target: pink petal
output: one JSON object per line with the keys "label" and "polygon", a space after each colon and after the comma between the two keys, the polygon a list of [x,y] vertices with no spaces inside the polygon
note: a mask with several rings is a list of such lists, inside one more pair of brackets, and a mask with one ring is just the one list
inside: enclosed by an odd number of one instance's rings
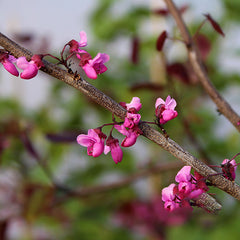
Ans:
{"label": "pink petal", "polygon": [[93,138],[94,139],[96,140],[94,141],[100,142],[100,140],[99,136],[94,129],[89,129],[88,132],[88,136]]}
{"label": "pink petal", "polygon": [[113,159],[116,164],[117,164],[117,163],[122,161],[123,153],[119,145],[114,145],[116,146],[112,146],[111,150],[111,154]]}
{"label": "pink petal", "polygon": [[88,77],[92,79],[96,79],[97,78],[97,74],[94,68],[88,63],[86,64],[82,67]]}
{"label": "pink petal", "polygon": [[81,134],[77,137],[77,140],[78,144],[84,146],[84,147],[88,147],[93,141],[93,138],[88,136],[89,135]]}
{"label": "pink petal", "polygon": [[194,199],[198,197],[203,193],[204,193],[204,190],[202,189],[197,189],[193,191],[188,195],[189,200],[190,199]]}
{"label": "pink petal", "polygon": [[127,106],[127,110],[131,109],[129,108],[134,108],[138,111],[141,109],[142,105],[140,102],[140,98],[137,97],[133,97],[130,103],[125,105]]}
{"label": "pink petal", "polygon": [[32,64],[30,63],[27,68],[25,68],[23,72],[20,75],[21,78],[26,79],[30,79],[36,76],[38,72],[38,68],[33,62]]}
{"label": "pink petal", "polygon": [[87,35],[85,31],[81,31],[80,34],[80,39],[81,39],[79,43],[79,47],[83,47],[87,46]]}
{"label": "pink petal", "polygon": [[169,121],[176,117],[177,116],[177,112],[173,110],[164,110],[162,114],[162,117],[165,122]]}
{"label": "pink petal", "polygon": [[175,178],[175,181],[179,183],[182,182],[189,182],[191,180],[192,176],[190,172],[191,170],[191,166],[184,166],[177,174]]}
{"label": "pink petal", "polygon": [[102,141],[98,143],[94,143],[93,147],[92,154],[93,157],[97,157],[101,155],[103,153],[104,149],[104,142]]}
{"label": "pink petal", "polygon": [[25,69],[29,66],[29,62],[27,61],[25,57],[19,57],[16,62],[16,63],[19,68],[24,70]]}
{"label": "pink petal", "polygon": [[18,77],[19,75],[19,73],[15,66],[11,61],[7,60],[3,61],[5,62],[2,62],[3,65],[6,70],[13,75]]}
{"label": "pink petal", "polygon": [[155,105],[155,109],[156,108],[160,105],[162,104],[165,105],[165,101],[161,98],[157,98]]}
{"label": "pink petal", "polygon": [[132,132],[128,135],[130,136],[124,137],[126,138],[122,141],[121,146],[125,147],[129,147],[135,144],[138,136],[135,132]]}
{"label": "pink petal", "polygon": [[176,184],[173,183],[169,185],[169,186],[162,189],[162,200],[165,202],[169,200],[173,200],[175,197],[175,195],[173,191],[176,185]]}
{"label": "pink petal", "polygon": [[13,63],[17,61],[17,60],[14,56],[10,55],[9,54],[8,59],[9,61]]}
{"label": "pink petal", "polygon": [[128,130],[126,129],[124,125],[114,125],[114,128],[118,130],[116,131],[118,131],[122,134],[126,136],[129,134]]}
{"label": "pink petal", "polygon": [[105,155],[109,153],[111,149],[110,150],[110,146],[106,145],[105,145],[104,149],[104,153]]}
{"label": "pink petal", "polygon": [[[170,109],[174,110],[177,104],[175,100],[175,99],[172,98],[172,100],[170,96],[167,97],[166,102],[166,108],[168,109]],[[168,97],[170,98],[169,100]]]}
{"label": "pink petal", "polygon": [[108,61],[109,61],[110,58],[108,54],[104,53],[98,53],[94,59],[92,59],[92,64],[99,63],[104,63]]}
{"label": "pink petal", "polygon": [[179,192],[186,194],[189,194],[187,193],[191,192],[192,188],[192,184],[189,182],[182,182],[184,181],[180,182],[178,186]]}
{"label": "pink petal", "polygon": [[179,204],[178,204],[173,201],[169,201],[169,200],[165,202],[164,205],[164,209],[165,209],[170,212],[171,212],[175,209],[179,207]]}

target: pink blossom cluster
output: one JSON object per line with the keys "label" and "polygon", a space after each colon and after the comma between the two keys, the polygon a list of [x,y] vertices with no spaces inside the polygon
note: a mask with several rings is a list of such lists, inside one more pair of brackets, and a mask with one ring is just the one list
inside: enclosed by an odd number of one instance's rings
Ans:
{"label": "pink blossom cluster", "polygon": [[[92,79],[96,79],[98,74],[101,74],[107,71],[107,67],[104,65],[110,58],[108,54],[102,53],[98,53],[93,59],[92,56],[86,51],[81,48],[87,46],[87,36],[85,32],[81,30],[80,35],[80,43],[73,39],[66,44],[70,47],[69,51],[71,52],[69,53],[76,55],[79,60],[79,65],[85,72],[88,77]],[[63,50],[64,51],[66,45]]]}
{"label": "pink blossom cluster", "polygon": [[[234,181],[236,177],[236,173],[237,167],[239,164],[240,163],[236,163],[235,159],[239,154],[240,156],[240,153],[237,153],[234,157],[229,160],[230,159],[224,159],[221,165],[220,165],[221,170],[222,168],[222,173],[225,178],[231,181]],[[215,166],[218,167],[219,167],[219,166]]]}
{"label": "pink blossom cluster", "polygon": [[155,112],[158,122],[160,125],[164,124],[169,121],[177,117],[178,114],[175,108],[177,104],[175,100],[169,96],[168,96],[165,101],[161,98],[157,98],[155,105]]}
{"label": "pink blossom cluster", "polygon": [[229,159],[224,159],[222,163],[221,162],[220,166],[218,165],[211,165],[211,167],[214,167],[221,168],[222,172],[217,174],[217,175],[220,174],[227,179],[231,181],[234,181],[236,177],[236,173],[237,167],[239,164],[240,163],[236,163],[235,159],[240,153],[237,153],[233,158]]}
{"label": "pink blossom cluster", "polygon": [[[122,161],[123,154],[118,139],[113,137],[111,131],[108,137],[102,132],[102,127],[94,129],[89,129],[87,134],[80,134],[77,138],[77,143],[87,148],[87,152],[89,156],[98,157],[104,152],[104,154],[111,153],[113,159],[116,164]],[[142,105],[138,97],[133,97],[131,103],[127,104],[123,102],[120,104],[127,109],[127,112],[124,123],[122,125],[113,123],[114,128],[118,130],[122,134],[125,136],[125,137],[121,144],[122,147],[129,147],[135,144],[138,136],[141,134],[141,130],[137,127],[140,120],[141,116],[137,113],[140,109]],[[105,142],[106,139],[106,144]]]}
{"label": "pink blossom cluster", "polygon": [[[133,97],[130,103],[120,102],[120,105],[127,110],[126,116],[123,122],[119,123],[115,122],[115,120],[113,124],[105,124],[108,125],[114,125],[108,137],[102,132],[102,127],[97,128],[88,130],[88,134],[80,134],[77,138],[77,143],[87,148],[87,152],[89,156],[98,157],[104,152],[106,154],[110,152],[115,163],[121,162],[123,155],[121,148],[122,147],[130,147],[135,144],[137,139],[142,133],[138,125],[141,119],[141,115],[137,112],[141,109],[142,105],[139,97]],[[176,110],[174,110],[176,106],[176,102],[172,97],[168,96],[165,102],[162,98],[157,98],[155,106],[156,108],[156,113],[158,120],[159,124],[163,124],[169,121],[177,116]],[[119,140],[112,136],[112,132],[113,128],[114,128],[125,137],[121,143],[121,147],[119,144]],[[106,144],[104,143],[106,139]]]}
{"label": "pink blossom cluster", "polygon": [[[42,58],[47,55],[52,57],[58,60],[62,64],[67,67],[67,60],[74,55],[79,59],[79,65],[85,72],[88,77],[92,79],[96,79],[98,75],[104,73],[108,68],[104,65],[110,58],[108,54],[103,53],[99,53],[93,58],[87,51],[82,49],[83,47],[87,46],[87,36],[85,32],[81,30],[80,35],[80,41],[78,42],[74,39],[68,42],[64,47],[61,54],[61,59],[55,57],[50,54],[42,55],[34,55],[29,62],[24,56],[17,58],[13,56],[8,52],[2,49],[0,51],[0,61],[3,65],[6,70],[13,75],[18,77],[19,76],[19,72],[15,66],[23,70],[19,77],[26,79],[30,79],[36,76],[40,68],[44,66],[43,61],[42,63]],[[63,53],[67,45],[69,48],[70,55],[65,60],[63,57]]]}
{"label": "pink blossom cluster", "polygon": [[231,159],[231,160],[228,159],[224,159],[221,165],[223,176],[227,179],[231,181],[234,181],[236,177],[236,173],[237,165],[235,159]]}
{"label": "pink blossom cluster", "polygon": [[167,187],[162,190],[162,199],[164,203],[164,208],[170,212],[174,210],[179,208],[183,208],[192,209],[191,205],[195,205],[195,200],[203,193],[209,190],[205,182],[205,178],[200,175],[199,173],[195,172],[194,177],[190,172],[192,167],[188,166],[184,166],[177,174],[175,178],[175,180],[178,184],[173,183],[171,184]]}
{"label": "pink blossom cluster", "polygon": [[30,61],[27,61],[26,57],[22,56],[23,57],[16,58],[7,52],[3,50],[0,50],[0,61],[3,65],[3,66],[8,72],[17,77],[19,76],[19,71],[17,70],[16,66],[19,68],[23,70],[20,75],[21,78],[24,79],[30,79],[36,76],[38,72],[39,69],[44,66],[43,62],[42,61],[42,55],[33,55]]}

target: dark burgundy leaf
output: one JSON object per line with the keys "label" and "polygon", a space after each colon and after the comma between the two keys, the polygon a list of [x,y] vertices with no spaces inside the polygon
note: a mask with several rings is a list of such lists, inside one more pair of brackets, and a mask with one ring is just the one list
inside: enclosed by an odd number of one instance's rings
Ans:
{"label": "dark burgundy leaf", "polygon": [[162,16],[166,16],[170,14],[169,13],[168,9],[160,8],[152,11],[154,12],[152,13],[157,14]]}
{"label": "dark burgundy leaf", "polygon": [[181,81],[188,84],[189,82],[190,84],[190,80],[188,72],[185,66],[184,65],[184,64],[176,62],[176,63],[171,64],[167,66],[167,70],[168,74],[177,78]]}
{"label": "dark burgundy leaf", "polygon": [[211,43],[208,38],[204,35],[202,34],[198,34],[195,39],[196,39],[196,43],[198,47],[198,48],[203,60],[205,60],[209,54],[211,49]]}
{"label": "dark burgundy leaf", "polygon": [[137,64],[139,59],[139,39],[138,37],[134,37],[132,41],[132,48],[131,57],[131,61],[135,64]]}
{"label": "dark burgundy leaf", "polygon": [[156,47],[158,51],[162,51],[163,46],[167,37],[167,32],[165,31],[163,31],[159,36],[157,40]]}
{"label": "dark burgundy leaf", "polygon": [[212,26],[215,30],[216,31],[224,37],[225,35],[220,26],[211,16],[210,14],[204,14],[204,15],[211,24]]}

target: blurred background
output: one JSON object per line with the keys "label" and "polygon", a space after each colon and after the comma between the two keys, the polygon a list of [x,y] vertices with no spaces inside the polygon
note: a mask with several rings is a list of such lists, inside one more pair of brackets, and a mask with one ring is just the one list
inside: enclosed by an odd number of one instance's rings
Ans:
{"label": "blurred background", "polygon": [[[116,166],[110,155],[102,155],[97,158],[89,157],[85,148],[78,145],[75,140],[77,135],[111,121],[111,114],[71,87],[43,73],[39,73],[34,79],[25,80],[12,76],[0,65],[0,230],[0,240],[91,240],[96,238],[100,240],[165,239],[212,239],[236,239],[240,236],[239,221],[239,203],[228,195],[212,187],[210,191],[224,207],[218,215],[212,215],[197,207],[192,213],[180,212],[169,214],[164,211],[161,199],[161,189],[174,182],[174,177],[181,167],[181,162],[145,138],[140,137],[135,145],[128,149],[124,149],[123,161]],[[80,41],[79,32],[83,30],[87,33],[88,41],[87,50],[94,56],[99,52],[104,52],[110,55],[110,61],[106,64],[109,70],[90,82],[118,102],[123,101],[129,103],[134,96],[140,97],[143,106],[141,110],[142,120],[154,121],[154,105],[157,97],[166,98],[169,94],[176,99],[179,116],[164,126],[170,137],[195,156],[210,165],[220,165],[225,158],[230,159],[239,152],[239,134],[217,110],[198,82],[188,63],[186,51],[178,30],[172,18],[168,13],[162,0],[118,0],[60,1],[0,0],[0,28],[2,33],[34,53],[50,53],[58,57],[64,45],[72,39]],[[196,34],[195,39],[211,81],[236,111],[240,113],[240,76],[240,15],[240,3],[235,0],[187,0],[175,0],[192,35]],[[218,34],[207,21],[199,31],[199,28],[207,12],[220,24],[225,34],[225,38]],[[166,40],[162,52],[156,51],[156,40],[164,29],[171,38]],[[78,191],[83,194],[75,194],[71,190]],[[108,134],[110,127],[103,130]],[[115,132],[114,137],[122,137]]]}

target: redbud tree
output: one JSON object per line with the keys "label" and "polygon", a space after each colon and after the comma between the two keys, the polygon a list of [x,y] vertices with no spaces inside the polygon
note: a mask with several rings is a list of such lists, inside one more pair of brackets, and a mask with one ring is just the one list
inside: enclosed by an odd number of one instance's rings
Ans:
{"label": "redbud tree", "polygon": [[[0,231],[1,239],[120,239],[161,239],[192,238],[194,232],[207,227],[201,217],[207,217],[213,227],[211,236],[217,236],[216,227],[226,223],[226,217],[230,217],[227,228],[234,232],[239,231],[233,227],[237,218],[240,195],[238,180],[240,118],[237,107],[231,102],[231,95],[238,91],[239,77],[235,72],[227,73],[219,62],[223,42],[229,41],[224,19],[216,20],[213,14],[207,13],[200,15],[197,20],[187,21],[187,16],[194,10],[188,5],[177,5],[171,0],[164,0],[164,6],[152,9],[139,6],[133,8],[121,16],[115,16],[111,12],[115,3],[111,1],[102,1],[92,15],[90,29],[80,29],[78,38],[66,41],[57,53],[46,48],[41,52],[29,49],[32,36],[21,33],[12,37],[0,32],[0,69],[27,85],[46,75],[49,79],[49,93],[43,105],[31,111],[18,101],[11,98],[0,98],[1,115],[0,124],[0,156],[1,160],[0,179]],[[146,23],[157,23],[162,29],[149,34]],[[127,55],[121,54],[123,50],[122,38],[128,39]],[[15,229],[19,224],[21,231],[14,237]],[[93,33],[92,42],[87,34],[91,29]],[[226,15],[231,8],[226,4]],[[222,228],[224,233],[230,238],[226,229]],[[230,202],[225,199],[235,199]]]}

